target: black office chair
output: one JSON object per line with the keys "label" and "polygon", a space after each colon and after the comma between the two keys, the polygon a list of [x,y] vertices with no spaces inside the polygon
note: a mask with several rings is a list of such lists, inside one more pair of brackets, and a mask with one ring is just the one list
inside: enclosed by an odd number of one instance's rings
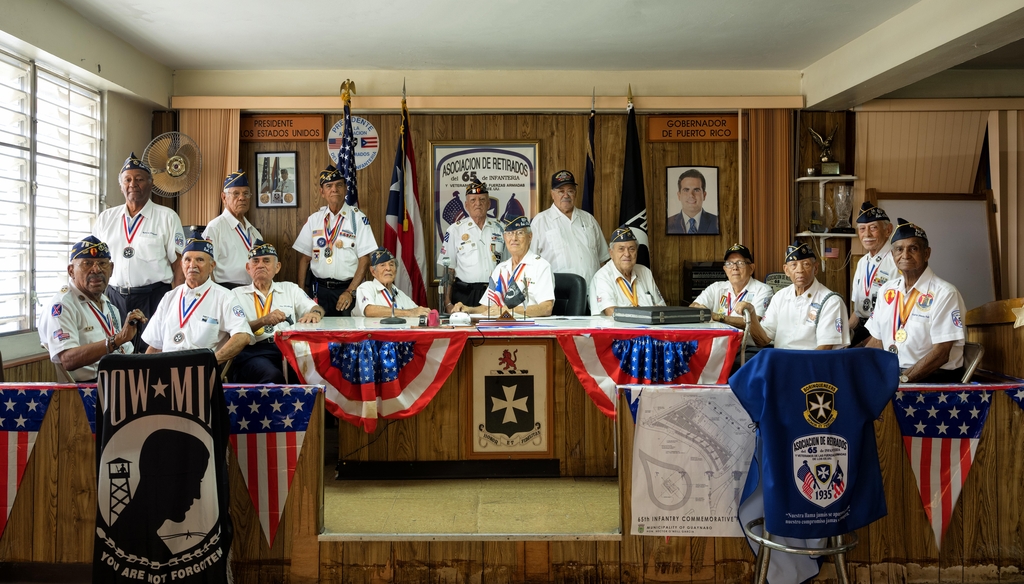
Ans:
{"label": "black office chair", "polygon": [[555,297],[551,315],[564,316],[585,316],[588,304],[586,279],[576,274],[568,273],[554,273],[555,282],[554,291]]}
{"label": "black office chair", "polygon": [[185,235],[186,239],[202,239],[202,233],[206,230],[206,225],[188,225],[183,227],[183,231]]}

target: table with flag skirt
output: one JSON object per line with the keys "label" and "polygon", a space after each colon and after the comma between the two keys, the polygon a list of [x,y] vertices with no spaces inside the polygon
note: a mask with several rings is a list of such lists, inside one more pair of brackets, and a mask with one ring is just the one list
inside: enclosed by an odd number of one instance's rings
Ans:
{"label": "table with flag skirt", "polygon": [[509,325],[480,323],[475,327],[449,328],[399,328],[380,325],[380,319],[360,318],[328,318],[317,324],[298,325],[274,337],[283,354],[305,383],[324,384],[326,407],[332,414],[371,433],[375,430],[378,418],[401,419],[415,415],[428,405],[455,367],[468,339],[556,339],[592,403],[607,417],[615,417],[614,397],[616,384],[725,383],[741,340],[740,330],[716,323],[654,327],[619,323],[605,317],[536,319],[530,324]]}

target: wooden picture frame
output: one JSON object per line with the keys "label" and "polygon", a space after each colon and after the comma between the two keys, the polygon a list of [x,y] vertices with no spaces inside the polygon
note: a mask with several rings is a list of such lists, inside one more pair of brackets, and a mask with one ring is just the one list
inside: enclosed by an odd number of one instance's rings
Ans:
{"label": "wooden picture frame", "polygon": [[298,195],[296,185],[297,151],[285,151],[283,152],[259,152],[255,153],[256,161],[256,172],[250,187],[256,199],[256,207],[261,208],[286,207],[298,207]]}
{"label": "wooden picture frame", "polygon": [[432,234],[428,258],[432,280],[436,283],[438,279],[436,260],[444,243],[443,238],[449,226],[465,215],[464,202],[465,187],[474,177],[487,185],[491,200],[488,216],[497,219],[521,214],[530,219],[540,210],[538,195],[538,177],[539,141],[433,141],[429,142],[431,171],[430,177],[430,221],[432,226],[426,230]]}
{"label": "wooden picture frame", "polygon": [[[553,348],[551,340],[536,339],[532,340],[504,339],[486,341],[472,345],[469,363],[470,382],[463,415],[463,434],[465,438],[465,459],[509,459],[552,458],[554,450]],[[525,363],[531,364],[526,368],[520,368]]]}

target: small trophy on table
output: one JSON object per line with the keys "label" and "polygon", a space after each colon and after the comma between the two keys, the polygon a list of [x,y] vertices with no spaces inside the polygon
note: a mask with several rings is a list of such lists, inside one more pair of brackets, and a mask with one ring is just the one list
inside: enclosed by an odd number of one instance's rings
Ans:
{"label": "small trophy on table", "polygon": [[837,176],[841,174],[840,171],[839,163],[834,161],[831,147],[838,129],[837,125],[826,139],[812,128],[808,129],[815,143],[821,148],[820,159],[820,174],[823,176]]}

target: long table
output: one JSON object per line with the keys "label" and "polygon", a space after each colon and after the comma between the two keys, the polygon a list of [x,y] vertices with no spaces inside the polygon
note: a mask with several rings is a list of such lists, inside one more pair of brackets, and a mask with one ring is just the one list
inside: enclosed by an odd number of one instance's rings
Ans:
{"label": "long table", "polygon": [[620,384],[679,383],[723,383],[727,380],[743,334],[735,328],[718,323],[649,326],[621,323],[607,317],[549,317],[511,324],[478,322],[475,327],[415,327],[408,325],[382,325],[377,318],[326,318],[315,324],[300,324],[275,335],[276,344],[304,383],[325,385],[325,406],[330,413],[371,433],[379,418],[400,419],[416,415],[427,406],[455,368],[466,342],[475,339],[556,339],[592,403],[606,416],[615,417],[615,386]]}

